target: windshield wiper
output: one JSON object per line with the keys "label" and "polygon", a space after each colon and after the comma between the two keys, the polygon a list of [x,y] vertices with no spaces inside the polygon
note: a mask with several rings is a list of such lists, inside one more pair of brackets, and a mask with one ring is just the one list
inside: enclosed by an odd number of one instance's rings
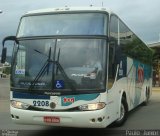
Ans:
{"label": "windshield wiper", "polygon": [[[31,91],[34,87],[36,83],[39,79],[41,76],[42,78],[42,74],[43,75],[47,72],[48,68],[50,63],[56,64],[57,65],[59,70],[62,74],[64,78],[67,82],[69,86],[72,91],[76,91],[76,89],[73,85],[71,79],[68,77],[63,68],[58,61],[47,60],[39,72],[36,77],[33,81],[32,83],[31,81],[31,85],[30,85],[28,90],[30,90]],[[46,69],[47,67],[47,70]]]}
{"label": "windshield wiper", "polygon": [[[59,62],[60,53],[60,49],[59,47],[58,53],[57,62]],[[56,76],[58,73],[58,67],[56,67]]]}
{"label": "windshield wiper", "polygon": [[[59,62],[60,52],[60,47],[58,51],[58,56],[56,61],[56,56],[57,44],[57,40],[56,38],[54,49],[53,61],[50,61],[54,64],[56,64],[57,68],[56,66],[56,70],[55,70],[55,66],[53,66],[53,70],[52,81],[52,90],[54,88],[54,84],[53,84],[55,80],[55,74],[57,75],[58,73],[58,68],[59,70],[62,74],[62,75],[67,83],[68,83],[69,87],[72,91],[76,91],[76,89],[73,84],[71,79],[68,77],[63,68]],[[55,71],[55,73],[53,72]]]}
{"label": "windshield wiper", "polygon": [[[43,77],[43,75],[47,72],[48,75],[49,71],[50,63],[56,64],[57,68],[56,71],[56,75],[58,72],[58,68],[59,70],[62,74],[62,75],[68,84],[70,88],[72,91],[76,91],[76,89],[72,83],[71,79],[68,77],[60,63],[59,64],[60,49],[59,49],[57,61],[53,60],[51,60],[51,48],[50,46],[48,58],[40,70],[35,78],[31,83],[31,84],[28,89],[29,90],[31,91],[31,89],[32,91],[37,81],[42,77]],[[52,78],[53,81],[51,81],[52,83],[52,89],[54,88],[54,84],[53,83],[55,74],[54,71],[55,66],[53,64],[53,72],[52,70],[53,74],[52,76],[53,80]],[[36,51],[36,52],[41,54],[46,56],[48,56],[39,51],[35,49],[34,51]],[[56,52],[56,48],[57,47],[55,47],[54,51],[54,55]],[[55,46],[57,46],[56,45],[57,43],[56,41]],[[54,57],[55,60],[55,55]]]}
{"label": "windshield wiper", "polygon": [[[31,83],[31,84],[28,89],[29,90],[31,91],[34,87],[36,83],[39,79],[41,77],[45,74],[46,70],[48,75],[49,71],[50,62],[51,52],[51,48],[50,46],[48,58],[40,70],[35,78]],[[37,50],[33,50],[43,55],[46,55]],[[47,67],[47,71],[46,69]]]}

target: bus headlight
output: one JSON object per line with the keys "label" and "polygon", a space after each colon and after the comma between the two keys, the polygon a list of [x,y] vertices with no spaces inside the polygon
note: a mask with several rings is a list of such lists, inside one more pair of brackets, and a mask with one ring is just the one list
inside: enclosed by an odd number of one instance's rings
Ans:
{"label": "bus headlight", "polygon": [[86,111],[99,110],[104,108],[106,104],[102,102],[103,103],[99,103],[87,104],[79,106],[79,109],[82,111]]}
{"label": "bus headlight", "polygon": [[11,106],[15,108],[22,109],[27,109],[30,105],[17,101],[13,100],[11,100]]}

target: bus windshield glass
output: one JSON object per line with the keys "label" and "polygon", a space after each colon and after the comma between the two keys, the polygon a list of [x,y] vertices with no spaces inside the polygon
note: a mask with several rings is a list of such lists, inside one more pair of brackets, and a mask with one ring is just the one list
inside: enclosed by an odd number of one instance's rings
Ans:
{"label": "bus windshield glass", "polygon": [[[28,89],[31,85],[31,84],[35,79],[42,69],[44,67],[43,71],[38,79],[34,84],[34,89],[41,90],[58,90],[60,91],[71,90],[70,85],[71,85],[77,90],[83,91],[84,90],[89,90],[87,91],[105,89],[105,67],[106,61],[105,63],[106,47],[106,39],[96,39],[92,38],[88,39],[76,39],[78,38],[70,39],[60,39],[48,38],[40,39],[34,39],[20,40],[19,45],[15,45],[14,50],[14,58],[15,58],[12,69],[12,75],[11,79],[12,87]],[[44,66],[46,63],[46,68]]]}
{"label": "bus windshield glass", "polygon": [[21,20],[21,21],[17,37],[23,37],[42,36],[63,35],[106,35],[107,33],[107,15],[103,13],[73,13],[75,14],[68,13],[70,14],[56,14],[40,15],[28,16],[24,16]]}

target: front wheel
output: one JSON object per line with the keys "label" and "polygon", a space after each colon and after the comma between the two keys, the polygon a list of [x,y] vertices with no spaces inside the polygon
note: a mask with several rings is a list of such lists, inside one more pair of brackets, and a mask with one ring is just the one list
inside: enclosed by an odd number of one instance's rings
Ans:
{"label": "front wheel", "polygon": [[120,116],[114,123],[114,125],[118,127],[123,125],[127,118],[127,111],[128,113],[127,103],[125,98],[122,98],[120,110]]}

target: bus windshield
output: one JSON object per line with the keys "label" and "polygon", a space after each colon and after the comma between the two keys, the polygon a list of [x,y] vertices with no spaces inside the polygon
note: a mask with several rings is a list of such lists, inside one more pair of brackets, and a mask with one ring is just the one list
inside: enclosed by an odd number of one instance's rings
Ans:
{"label": "bus windshield", "polygon": [[72,14],[71,13],[67,14],[54,14],[44,15],[24,16],[21,20],[21,21],[17,37],[28,37],[35,36],[62,35],[106,35],[107,33],[107,15],[102,13],[76,13]]}
{"label": "bus windshield", "polygon": [[17,37],[19,40],[19,44],[15,46],[14,61],[12,69],[12,85],[13,87],[39,90],[48,90],[46,91],[53,90],[63,91],[70,90],[89,91],[105,89],[105,58],[107,46],[106,40],[107,36],[107,21],[108,17],[107,14],[95,12],[91,13],[67,13],[43,14],[26,16],[22,17],[17,35]]}
{"label": "bus windshield", "polygon": [[[71,90],[69,85],[72,84],[76,90],[99,90],[105,88],[105,67],[106,43],[106,39],[74,39],[76,38],[70,39],[60,39],[47,38],[43,39],[39,39],[21,40],[18,45],[14,46],[15,53],[15,57],[14,63],[12,69],[12,86],[19,88],[29,88],[39,72],[41,71],[47,61],[47,64],[43,72],[34,85],[34,89],[41,90],[57,90],[61,91],[66,90]],[[63,70],[66,75],[69,80],[66,80],[65,75],[64,77]],[[58,63],[61,67],[57,66]]]}

